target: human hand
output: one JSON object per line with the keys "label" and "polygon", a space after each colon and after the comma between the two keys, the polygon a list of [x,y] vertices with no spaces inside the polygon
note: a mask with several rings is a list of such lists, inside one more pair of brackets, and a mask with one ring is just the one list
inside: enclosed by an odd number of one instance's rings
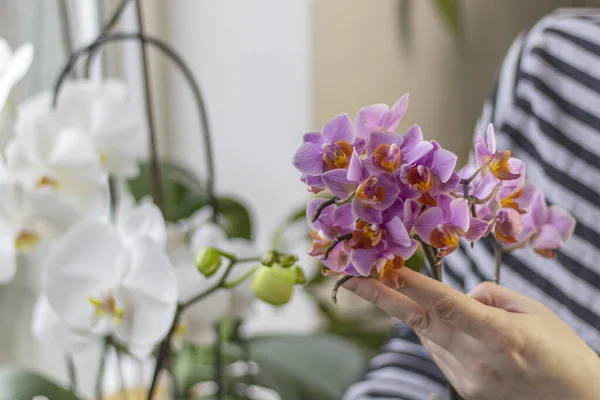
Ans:
{"label": "human hand", "polygon": [[439,367],[459,393],[467,399],[600,399],[600,360],[595,352],[565,323],[541,303],[501,286],[488,282],[480,284],[467,296],[446,285],[406,268],[402,268],[399,279],[401,287],[398,292],[370,278],[354,278],[345,283],[344,287],[376,305],[389,314],[400,319],[415,330]]}

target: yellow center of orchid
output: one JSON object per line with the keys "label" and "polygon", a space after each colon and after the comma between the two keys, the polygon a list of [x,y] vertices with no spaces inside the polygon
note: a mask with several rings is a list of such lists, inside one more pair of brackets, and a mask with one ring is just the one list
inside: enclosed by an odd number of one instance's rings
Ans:
{"label": "yellow center of orchid", "polygon": [[511,173],[510,168],[509,161],[511,154],[510,150],[505,150],[507,151],[497,152],[490,162],[488,167],[490,171],[494,176],[500,180],[511,180],[516,179],[520,175]]}
{"label": "yellow center of orchid", "polygon": [[15,246],[17,250],[24,251],[32,250],[34,248],[38,245],[41,239],[40,235],[33,231],[26,230],[22,230],[15,239]]}
{"label": "yellow center of orchid", "polygon": [[107,162],[106,154],[104,152],[100,151],[98,152],[100,161],[102,166],[106,168]]}
{"label": "yellow center of orchid", "polygon": [[101,318],[107,316],[114,319],[116,324],[120,324],[123,318],[123,309],[118,306],[114,297],[112,294],[110,294],[102,299],[98,299],[91,296],[88,300],[95,308],[95,312],[97,317]]}
{"label": "yellow center of orchid", "polygon": [[353,151],[352,146],[348,143],[344,141],[338,141],[331,145],[328,144],[324,145],[325,152],[323,155],[323,159],[330,169],[348,168],[351,156]]}
{"label": "yellow center of orchid", "polygon": [[400,270],[404,267],[404,259],[398,256],[391,255],[393,256],[386,258],[382,258],[377,262],[378,280],[387,285],[397,288],[399,287],[398,283],[398,279]]}
{"label": "yellow center of orchid", "polygon": [[374,164],[380,169],[384,171],[389,173],[393,172],[399,168],[401,163],[401,152],[396,144],[388,145],[390,144],[381,144],[374,151],[372,156]]}
{"label": "yellow center of orchid", "polygon": [[55,189],[59,189],[60,185],[58,181],[46,175],[43,175],[38,181],[35,186],[39,188],[44,187],[51,187]]}
{"label": "yellow center of orchid", "polygon": [[417,190],[423,193],[431,190],[433,186],[433,182],[432,175],[430,169],[422,166],[417,166],[410,169],[407,173],[407,180],[410,186],[413,190]]}
{"label": "yellow center of orchid", "polygon": [[433,247],[439,249],[447,248],[451,249],[455,248],[459,246],[459,231],[457,228],[443,224],[441,224],[435,229],[430,233],[430,242]]}
{"label": "yellow center of orchid", "polygon": [[371,207],[381,203],[386,198],[386,192],[384,187],[378,185],[378,179],[375,177],[370,177],[358,186],[356,193],[356,198],[361,201],[362,204],[367,207]]}
{"label": "yellow center of orchid", "polygon": [[520,208],[519,204],[515,201],[518,199],[522,196],[523,192],[523,189],[520,189],[520,190],[513,193],[501,201],[501,204],[502,208],[511,208],[522,214],[526,213],[526,211]]}
{"label": "yellow center of orchid", "polygon": [[362,220],[359,220],[356,224],[356,229],[352,231],[351,248],[358,248],[369,249],[375,247],[381,240],[382,236],[382,232],[380,228],[375,224],[369,224]]}

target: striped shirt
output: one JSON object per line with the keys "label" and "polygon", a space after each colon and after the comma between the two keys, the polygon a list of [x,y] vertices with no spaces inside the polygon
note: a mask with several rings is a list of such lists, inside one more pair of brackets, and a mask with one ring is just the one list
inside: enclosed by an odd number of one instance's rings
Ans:
{"label": "striped shirt", "polygon": [[[528,32],[520,36],[512,45],[500,71],[494,90],[485,105],[477,130],[483,130],[489,122],[495,124],[498,149],[510,149],[512,154],[525,162],[528,176],[545,194],[549,203],[561,206],[576,218],[577,224],[574,235],[554,260],[543,259],[526,248],[503,256],[501,284],[544,303],[575,330],[591,347],[600,353],[600,15],[573,16],[555,14],[542,19]],[[394,399],[430,399],[433,393],[440,399],[447,399],[446,379],[410,329],[400,324],[394,329],[391,339],[371,361],[365,379],[349,387],[343,400]],[[486,240],[473,247],[463,246],[445,261],[444,281],[464,292],[493,277],[495,261],[491,244]]]}

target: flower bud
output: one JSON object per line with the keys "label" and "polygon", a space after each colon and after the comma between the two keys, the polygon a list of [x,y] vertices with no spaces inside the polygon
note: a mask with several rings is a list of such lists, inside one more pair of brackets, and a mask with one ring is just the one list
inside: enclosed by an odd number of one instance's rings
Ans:
{"label": "flower bud", "polygon": [[276,251],[270,251],[268,252],[263,254],[260,259],[261,263],[266,266],[272,266],[276,261],[277,263],[277,255]]}
{"label": "flower bud", "polygon": [[196,267],[200,273],[206,277],[209,277],[216,273],[220,267],[222,263],[221,256],[220,252],[214,248],[205,248],[196,253],[195,261]]}
{"label": "flower bud", "polygon": [[286,271],[281,269],[276,263],[273,268],[262,265],[260,266],[254,275],[252,283],[252,289],[257,298],[272,305],[282,305],[287,303],[290,301],[293,291],[293,282],[288,275]]}
{"label": "flower bud", "polygon": [[517,242],[516,236],[523,231],[523,222],[519,212],[511,208],[502,208],[497,215],[497,220],[495,228],[495,233],[498,240],[506,244],[513,244]]}
{"label": "flower bud", "polygon": [[284,268],[288,268],[294,265],[294,263],[298,261],[298,259],[295,255],[289,254],[287,254],[283,256],[281,260],[281,266]]}
{"label": "flower bud", "polygon": [[306,283],[306,277],[302,268],[298,265],[293,265],[293,266],[287,269],[286,271],[289,277],[290,277],[294,284],[298,284],[301,285],[305,283]]}

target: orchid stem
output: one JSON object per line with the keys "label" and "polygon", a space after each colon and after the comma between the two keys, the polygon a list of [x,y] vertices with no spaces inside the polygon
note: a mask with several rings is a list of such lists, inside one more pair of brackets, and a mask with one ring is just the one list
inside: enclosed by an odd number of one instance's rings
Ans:
{"label": "orchid stem", "polygon": [[[142,70],[142,74],[147,123],[150,137],[150,152],[151,156],[150,165],[150,184],[152,197],[155,203],[162,212],[165,213],[165,206],[160,167],[158,159],[158,147],[153,108],[152,90],[150,84],[150,66],[145,42],[141,41],[140,44]],[[136,7],[138,27],[140,35],[144,35],[144,26],[142,5],[140,0],[136,0]]]}
{"label": "orchid stem", "polygon": [[[61,32],[65,54],[68,57],[72,53],[73,49],[73,41],[71,21],[71,17],[69,7],[67,0],[59,0],[59,11],[60,15],[62,32]],[[72,78],[76,78],[76,72],[73,68],[70,73]]]}
{"label": "orchid stem", "polygon": [[218,321],[215,325],[215,335],[214,354],[215,358],[214,375],[214,381],[217,386],[217,390],[216,397],[217,400],[223,400],[224,396],[223,368],[222,346],[221,329],[221,325]]}
{"label": "orchid stem", "polygon": [[337,304],[337,294],[339,287],[343,285],[345,283],[353,278],[355,276],[347,275],[336,281],[331,294],[333,304]]}
{"label": "orchid stem", "polygon": [[97,400],[101,400],[103,395],[103,384],[104,374],[106,366],[106,361],[109,344],[109,339],[108,337],[103,340],[103,347],[102,347],[100,363],[98,368],[96,380],[96,390]]}
{"label": "orchid stem", "polygon": [[316,222],[320,216],[324,209],[331,205],[336,203],[336,201],[340,199],[338,197],[334,197],[320,204],[316,210],[315,214],[312,217],[312,222]]}
{"label": "orchid stem", "polygon": [[352,238],[352,233],[347,233],[349,234],[342,235],[336,238],[328,247],[325,251],[323,255],[323,259],[326,260],[328,257],[331,251],[333,251],[335,248],[339,243]]}
{"label": "orchid stem", "polygon": [[171,327],[165,338],[161,342],[158,349],[158,353],[156,359],[156,363],[147,399],[151,400],[156,387],[158,376],[165,363],[171,357],[171,347],[170,342],[178,324],[181,313],[190,306],[203,299],[222,288],[226,288],[227,280],[235,265],[240,262],[259,260],[260,257],[238,259],[232,254],[221,252],[222,255],[231,260],[219,281],[211,287],[184,303],[178,304]]}
{"label": "orchid stem", "polygon": [[494,283],[499,284],[500,280],[500,275],[502,263],[502,257],[504,252],[505,252],[498,242],[498,240],[492,235],[490,235],[490,239],[492,243],[494,249],[495,261],[495,274],[493,280]]}
{"label": "orchid stem", "polygon": [[120,383],[120,389],[123,394],[124,400],[128,400],[128,395],[126,391],[126,388],[124,374],[122,363],[121,353],[117,348],[113,347],[113,351],[114,350],[116,355],[117,367]]}
{"label": "orchid stem", "polygon": [[73,357],[72,354],[68,354],[65,356],[68,373],[69,378],[70,390],[74,395],[76,395],[78,390],[76,370]]}
{"label": "orchid stem", "polygon": [[423,246],[424,252],[430,266],[431,274],[433,278],[441,282],[442,280],[442,261],[437,255],[434,248],[430,245],[423,242],[421,242],[422,246]]}

